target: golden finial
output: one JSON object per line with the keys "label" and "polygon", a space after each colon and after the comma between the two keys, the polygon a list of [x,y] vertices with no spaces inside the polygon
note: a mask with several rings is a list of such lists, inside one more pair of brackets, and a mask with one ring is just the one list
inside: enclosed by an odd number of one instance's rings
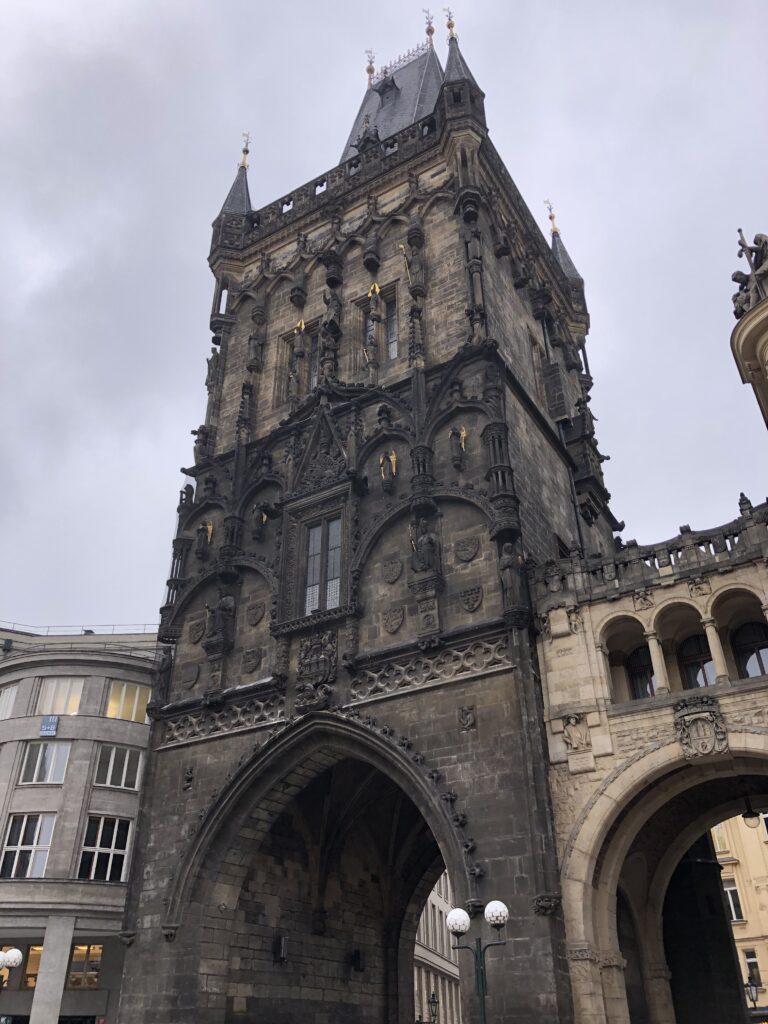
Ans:
{"label": "golden finial", "polygon": [[423,13],[425,14],[426,22],[426,26],[425,30],[429,46],[432,47],[433,43],[434,28],[433,21],[433,16],[429,9],[423,9]]}
{"label": "golden finial", "polygon": [[380,288],[377,282],[374,281],[371,286],[368,293],[368,297],[372,298],[374,294],[377,296],[380,294]]}
{"label": "golden finial", "polygon": [[370,49],[365,51],[368,59],[368,63],[366,67],[366,73],[368,77],[368,88],[372,88],[374,73],[375,75],[375,70],[374,61],[375,55],[373,50]]}
{"label": "golden finial", "polygon": [[551,201],[547,198],[544,202],[548,210],[548,217],[551,223],[551,231],[552,235],[559,234],[559,228],[557,227],[553,205]]}
{"label": "golden finial", "polygon": [[453,15],[451,9],[446,6],[443,10],[447,17],[447,21],[446,26],[449,32],[448,40],[456,38],[455,27],[455,23],[453,19]]}
{"label": "golden finial", "polygon": [[300,319],[297,323],[293,333],[296,335],[304,333],[305,329],[305,323],[303,319]]}
{"label": "golden finial", "polygon": [[244,141],[244,145],[242,151],[242,156],[238,166],[247,169],[248,165],[247,159],[249,152],[249,145],[251,137],[250,132],[244,132],[242,135]]}

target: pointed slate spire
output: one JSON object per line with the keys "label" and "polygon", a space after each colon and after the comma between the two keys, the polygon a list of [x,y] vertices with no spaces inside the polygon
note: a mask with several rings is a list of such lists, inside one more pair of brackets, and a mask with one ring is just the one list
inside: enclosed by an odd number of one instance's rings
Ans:
{"label": "pointed slate spire", "polygon": [[477,83],[459,47],[459,42],[454,30],[455,23],[448,9],[447,27],[449,32],[448,41],[448,55],[443,82],[442,93],[444,108],[449,119],[473,118],[485,130],[484,93]]}
{"label": "pointed slate spire", "polygon": [[551,223],[551,232],[552,238],[551,245],[552,251],[565,276],[571,281],[583,283],[583,279],[574,264],[562,240],[559,229],[556,223],[554,210],[551,202],[548,199],[546,202],[549,212],[548,216]]}
{"label": "pointed slate spire", "polygon": [[238,214],[242,215],[251,212],[251,202],[249,192],[247,175],[250,134],[244,133],[245,144],[242,150],[242,157],[238,166],[236,177],[219,214]]}

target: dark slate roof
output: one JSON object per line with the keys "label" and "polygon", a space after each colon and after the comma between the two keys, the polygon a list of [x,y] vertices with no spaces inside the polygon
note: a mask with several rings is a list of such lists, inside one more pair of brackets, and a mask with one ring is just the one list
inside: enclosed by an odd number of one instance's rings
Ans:
{"label": "dark slate roof", "polygon": [[477,84],[462,55],[456,37],[449,38],[449,52],[445,72],[444,80],[446,83],[462,81],[469,81],[481,92],[480,88]]}
{"label": "dark slate roof", "polygon": [[572,280],[582,281],[581,276],[577,270],[562,241],[559,231],[554,231],[552,235],[552,251],[566,277]]}
{"label": "dark slate roof", "polygon": [[442,67],[433,48],[429,47],[422,53],[367,90],[339,162],[343,162],[357,154],[355,143],[363,133],[365,117],[369,118],[370,128],[376,128],[380,139],[384,140],[432,113],[435,108],[443,79]]}
{"label": "dark slate roof", "polygon": [[221,209],[221,213],[240,214],[244,214],[250,212],[252,208],[249,192],[246,167],[240,165],[234,182]]}

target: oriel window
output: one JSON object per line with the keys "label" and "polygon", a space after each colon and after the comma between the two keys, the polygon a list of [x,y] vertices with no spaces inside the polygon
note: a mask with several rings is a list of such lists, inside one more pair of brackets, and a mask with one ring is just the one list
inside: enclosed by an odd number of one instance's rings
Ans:
{"label": "oriel window", "polygon": [[304,614],[308,615],[317,610],[336,608],[340,602],[341,560],[341,517],[336,517],[310,527],[307,532],[307,551]]}

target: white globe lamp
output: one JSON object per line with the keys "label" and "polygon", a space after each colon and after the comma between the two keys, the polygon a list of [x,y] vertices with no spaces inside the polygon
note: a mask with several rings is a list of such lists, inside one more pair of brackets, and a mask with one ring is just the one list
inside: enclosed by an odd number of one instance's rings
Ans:
{"label": "white globe lamp", "polygon": [[503,928],[507,921],[509,916],[509,912],[507,907],[503,902],[496,900],[492,900],[485,907],[484,915],[486,922],[498,931]]}
{"label": "white globe lamp", "polygon": [[448,914],[446,920],[446,925],[448,929],[455,937],[459,937],[467,933],[470,927],[470,918],[466,911],[460,908],[454,908]]}

